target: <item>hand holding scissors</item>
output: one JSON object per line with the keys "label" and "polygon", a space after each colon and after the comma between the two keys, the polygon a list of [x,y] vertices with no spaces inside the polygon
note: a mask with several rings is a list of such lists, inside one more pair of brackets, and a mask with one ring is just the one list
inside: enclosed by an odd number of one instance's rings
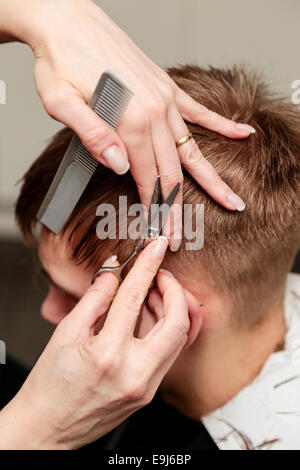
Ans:
{"label": "hand holding scissors", "polygon": [[[147,223],[136,246],[124,261],[117,266],[106,266],[102,267],[93,274],[92,283],[95,281],[96,277],[105,272],[112,272],[121,278],[122,271],[128,263],[144,249],[147,239],[155,239],[161,234],[167,218],[180,188],[180,183],[176,184],[164,202],[160,206],[159,201],[161,196],[160,185],[160,178],[158,175],[153,194]],[[164,204],[164,210],[161,209]]]}
{"label": "hand holding scissors", "polygon": [[[182,287],[171,273],[164,271],[157,273],[168,246],[167,238],[161,237],[147,245],[140,253],[133,266],[120,286],[118,277],[104,271],[95,281],[72,311],[60,322],[47,346],[18,394],[0,413],[0,449],[75,449],[95,440],[112,430],[138,409],[150,402],[162,380],[187,342],[190,325],[187,301]],[[157,288],[161,296],[161,311],[163,316],[147,334],[141,338],[135,336],[135,329],[146,297],[155,276]],[[96,334],[95,327],[106,314],[105,324]]]}

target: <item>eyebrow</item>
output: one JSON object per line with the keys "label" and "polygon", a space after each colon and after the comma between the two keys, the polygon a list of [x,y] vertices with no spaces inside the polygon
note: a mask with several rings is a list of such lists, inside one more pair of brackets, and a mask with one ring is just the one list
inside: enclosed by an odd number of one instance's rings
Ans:
{"label": "eyebrow", "polygon": [[70,297],[77,302],[80,300],[79,298],[72,293],[66,290],[57,284],[51,277],[48,271],[41,265],[39,269],[39,272],[46,278],[49,283],[50,284],[57,289],[62,293],[69,297]]}

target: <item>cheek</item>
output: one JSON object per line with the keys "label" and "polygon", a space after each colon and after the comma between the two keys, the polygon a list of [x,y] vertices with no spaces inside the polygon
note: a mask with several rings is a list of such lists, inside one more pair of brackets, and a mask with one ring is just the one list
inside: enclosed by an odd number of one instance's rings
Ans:
{"label": "cheek", "polygon": [[73,309],[76,304],[76,302],[69,298],[58,290],[51,286],[49,289],[49,292],[41,307],[41,314],[44,319],[52,324],[56,325]]}

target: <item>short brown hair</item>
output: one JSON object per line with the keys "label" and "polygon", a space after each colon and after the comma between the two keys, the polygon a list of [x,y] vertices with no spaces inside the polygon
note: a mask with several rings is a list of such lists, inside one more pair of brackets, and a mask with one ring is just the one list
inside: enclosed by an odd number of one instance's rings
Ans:
{"label": "short brown hair", "polygon": [[[238,318],[248,324],[257,323],[267,303],[277,294],[279,286],[283,285],[299,246],[300,232],[299,214],[300,208],[300,113],[291,103],[272,94],[260,76],[239,66],[226,70],[215,68],[204,69],[197,66],[186,66],[167,70],[171,77],[179,86],[197,101],[225,117],[252,125],[257,130],[255,134],[244,140],[235,140],[227,138],[190,123],[186,123],[204,155],[214,166],[224,181],[246,201],[246,210],[242,213],[228,211],[213,201],[185,172],[184,189],[184,203],[205,203],[205,240],[203,250],[188,252],[183,247],[176,253],[168,253],[164,262],[166,267],[175,271],[179,279],[188,276],[197,276],[197,269],[210,275],[220,290],[231,296]],[[127,195],[129,204],[139,201],[136,187],[130,174],[119,176],[100,165],[74,211],[66,228],[72,228],[69,240],[72,245],[73,258],[77,262],[86,262],[98,269],[108,251],[117,254],[122,260],[132,246],[133,240],[105,240],[105,250],[101,249],[103,242],[96,237],[96,207],[103,202],[109,202],[118,207],[118,195]],[[70,129],[64,129],[55,136],[50,144],[25,175],[20,195],[16,207],[17,220],[26,241],[32,241],[36,224],[36,214],[72,136]]]}

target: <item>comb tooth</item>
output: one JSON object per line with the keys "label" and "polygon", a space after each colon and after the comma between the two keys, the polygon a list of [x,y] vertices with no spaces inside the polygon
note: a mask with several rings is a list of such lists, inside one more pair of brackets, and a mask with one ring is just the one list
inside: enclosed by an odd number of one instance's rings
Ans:
{"label": "comb tooth", "polygon": [[113,91],[113,93],[121,95],[123,94],[123,90],[117,85],[116,87],[114,83],[108,80],[104,88],[104,91],[108,90]]}
{"label": "comb tooth", "polygon": [[95,107],[95,110],[99,116],[115,128],[117,126],[121,113],[121,109],[116,110],[115,106],[113,109],[113,103],[110,104],[110,107],[108,102],[104,102],[104,101],[100,99],[97,103]]}
{"label": "comb tooth", "polygon": [[95,111],[110,125],[115,129],[117,128],[120,118],[130,99],[132,94],[127,88],[123,87],[118,83],[114,81],[109,77],[108,77],[105,82],[104,86],[94,107]]}
{"label": "comb tooth", "polygon": [[114,101],[116,101],[118,102],[123,99],[123,94],[121,90],[114,90],[114,89],[110,87],[106,87],[103,91],[103,95],[105,95]]}
{"label": "comb tooth", "polygon": [[106,87],[103,91],[103,94],[102,92],[101,97],[104,97],[109,100],[115,103],[119,106],[120,96],[121,98],[121,92],[120,94],[115,91],[117,90],[111,90],[107,88]]}
{"label": "comb tooth", "polygon": [[113,90],[120,91],[121,94],[123,94],[125,90],[125,92],[129,92],[130,91],[123,86],[122,86],[118,83],[114,81],[109,77],[108,78],[106,82],[106,87],[108,88],[112,88]]}
{"label": "comb tooth", "polygon": [[129,93],[124,93],[123,90],[114,88],[114,87],[109,86],[105,86],[101,94],[106,94],[111,96],[118,100],[121,99],[122,99]]}
{"label": "comb tooth", "polygon": [[[109,99],[105,96],[101,96],[101,97],[97,102],[95,108],[100,109],[103,107],[104,102],[106,106],[106,111],[113,111],[114,115],[117,112],[120,106],[120,104],[118,100],[113,100],[109,98]],[[117,106],[117,110],[116,108]]]}
{"label": "comb tooth", "polygon": [[125,88],[121,88],[117,83],[115,83],[109,79],[108,79],[105,84],[101,93],[101,95],[105,94],[105,93],[109,94],[113,97],[117,98],[118,99],[122,98],[127,95],[131,96],[131,92]]}
{"label": "comb tooth", "polygon": [[77,148],[75,155],[75,161],[79,163],[87,173],[92,174],[93,174],[98,165],[98,163],[91,155],[82,144],[83,143],[80,143]]}
{"label": "comb tooth", "polygon": [[[116,116],[114,115],[119,114],[119,106],[121,106],[117,103],[115,104],[111,102],[105,101],[101,99],[97,102],[97,103],[95,107],[96,112],[103,112],[109,115]],[[105,110],[104,107],[104,103],[105,105]],[[118,106],[117,110],[116,107],[116,106]]]}
{"label": "comb tooth", "polygon": [[107,110],[106,108],[105,110],[103,106],[103,101],[101,100],[98,105],[98,103],[97,102],[96,112],[104,114],[111,117],[111,119],[115,119],[116,117],[120,115],[120,108],[116,109],[116,107],[112,108],[109,107],[107,102],[106,104],[105,102]]}

